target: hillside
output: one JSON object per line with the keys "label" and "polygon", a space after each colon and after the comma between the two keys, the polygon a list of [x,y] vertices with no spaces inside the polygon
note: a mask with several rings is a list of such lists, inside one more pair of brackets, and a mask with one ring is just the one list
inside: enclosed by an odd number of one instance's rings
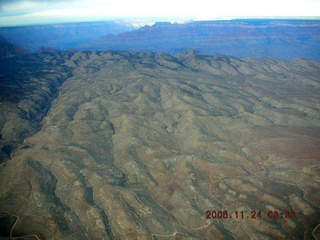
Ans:
{"label": "hillside", "polygon": [[15,55],[28,53],[28,51],[20,47],[10,43],[4,38],[1,35],[0,38],[0,59],[5,58],[11,57]]}
{"label": "hillside", "polygon": [[0,126],[1,130],[0,141],[0,163],[6,161],[14,150],[20,147],[24,139],[36,133],[40,128],[42,119],[46,114],[51,105],[51,101],[58,95],[59,88],[64,81],[71,76],[71,69],[62,64],[71,57],[73,53],[67,52],[55,52],[57,53],[35,54],[28,54],[4,59],[0,59],[0,103],[1,115]]}
{"label": "hillside", "polygon": [[8,61],[0,61],[0,72],[2,79],[0,108],[1,136],[3,147],[16,142],[15,148],[2,147],[5,157],[0,166],[0,229],[2,238],[29,236],[28,239],[211,239],[320,239],[320,197],[319,192],[320,121],[319,82],[320,62],[298,59],[289,62],[285,60],[225,57],[198,55],[192,49],[173,56],[164,53],[121,51],[47,52],[12,58]]}
{"label": "hillside", "polygon": [[238,19],[240,20],[218,21],[197,21],[183,24],[157,23],[152,26],[146,26],[134,31],[122,33],[117,35],[102,36],[79,46],[77,48],[83,50],[125,50],[144,51],[165,52],[175,54],[193,47],[197,53],[205,55],[211,55],[232,56],[240,58],[248,57],[265,58],[277,58],[289,60],[299,57],[314,60],[320,60],[320,21],[314,20],[309,20],[249,19]]}

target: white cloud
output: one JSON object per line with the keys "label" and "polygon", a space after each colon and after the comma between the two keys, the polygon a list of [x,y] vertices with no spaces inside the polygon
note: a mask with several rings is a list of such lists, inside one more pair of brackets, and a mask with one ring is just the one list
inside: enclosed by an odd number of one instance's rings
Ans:
{"label": "white cloud", "polygon": [[[26,0],[21,1],[15,1],[10,4],[2,4],[2,18],[0,14],[0,22],[10,24],[8,21],[25,23],[30,22],[60,21],[65,20],[69,21],[87,19],[98,19],[96,18],[107,19],[118,18],[165,17],[193,19],[209,19],[246,16],[250,17],[279,16],[320,16],[320,0],[267,0],[263,1],[253,0],[233,0],[211,1],[203,0],[191,1],[157,0],[159,1],[141,0],[76,0],[70,1],[58,0],[52,1],[46,0],[42,1]],[[21,16],[17,16],[5,17],[5,15],[17,15],[23,13],[25,14]]]}

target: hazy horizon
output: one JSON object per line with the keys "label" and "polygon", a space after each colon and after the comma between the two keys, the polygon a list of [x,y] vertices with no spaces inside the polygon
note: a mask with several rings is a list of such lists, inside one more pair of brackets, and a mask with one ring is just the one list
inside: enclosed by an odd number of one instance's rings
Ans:
{"label": "hazy horizon", "polygon": [[173,24],[177,23],[178,24],[182,24],[194,21],[222,21],[239,20],[243,19],[244,20],[264,19],[266,20],[270,19],[283,20],[313,20],[320,21],[320,16],[312,16],[308,17],[302,16],[294,16],[290,17],[282,16],[258,17],[247,17],[243,16],[243,17],[237,16],[239,17],[220,17],[209,19],[190,19],[160,18],[131,18],[127,19],[123,18],[115,19],[109,18],[111,19],[77,19],[62,21],[40,22],[30,23],[13,24],[9,25],[4,25],[0,23],[0,28],[13,27],[41,26],[42,25],[66,24],[78,23],[111,22],[126,24],[138,28],[148,25],[151,26],[158,22],[169,22]]}

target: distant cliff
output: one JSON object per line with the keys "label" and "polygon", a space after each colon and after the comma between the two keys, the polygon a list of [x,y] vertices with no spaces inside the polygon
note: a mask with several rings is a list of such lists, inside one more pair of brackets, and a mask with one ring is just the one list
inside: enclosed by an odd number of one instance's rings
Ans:
{"label": "distant cliff", "polygon": [[80,44],[99,37],[103,35],[114,34],[118,34],[124,32],[133,30],[133,27],[118,23],[112,22],[83,22],[81,23],[69,23],[59,24],[39,25],[31,26],[9,27],[0,28],[0,35],[4,36],[8,41],[31,51],[36,51],[44,45],[53,48],[61,50],[66,50],[74,47]]}
{"label": "distant cliff", "polygon": [[160,51],[175,54],[186,49],[193,48],[197,53],[207,55],[225,55],[243,58],[249,56],[261,58],[278,58],[290,60],[294,58],[303,58],[315,60],[320,60],[320,21],[312,20],[232,20],[228,21],[199,21],[183,24],[157,23],[152,26],[146,26],[134,31],[119,34],[110,36],[104,36],[80,46],[79,49],[84,50],[105,50],[110,49],[115,50],[154,51],[158,52]]}

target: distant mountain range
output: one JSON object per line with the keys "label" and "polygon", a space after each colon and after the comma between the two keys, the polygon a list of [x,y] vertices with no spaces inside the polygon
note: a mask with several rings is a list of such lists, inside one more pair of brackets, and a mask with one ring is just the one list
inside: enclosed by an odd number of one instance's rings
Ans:
{"label": "distant mountain range", "polygon": [[92,22],[72,23],[41,25],[30,26],[10,27],[4,27],[0,28],[0,35],[7,39],[11,43],[18,45],[32,52],[36,51],[42,47],[45,46],[61,50],[67,50],[87,41],[95,39],[102,35],[117,34],[134,30],[135,28],[129,25],[108,21],[110,22]]}
{"label": "distant mountain range", "polygon": [[145,51],[164,52],[174,55],[182,51],[192,48],[199,54],[206,55],[231,56],[239,58],[251,57],[260,58],[273,58],[289,60],[296,58],[303,58],[313,60],[320,60],[320,20],[313,20],[243,19],[237,20],[211,21],[198,21],[181,24],[166,22],[159,22],[151,26],[145,26],[137,29],[132,26],[120,23],[107,22],[74,23],[4,28],[0,28],[0,35],[4,37],[11,43],[33,52],[37,51],[43,47],[60,50],[95,50]]}
{"label": "distant mountain range", "polygon": [[279,58],[289,60],[297,57],[315,60],[320,60],[320,21],[312,20],[267,20],[241,20],[219,21],[201,21],[188,23],[184,24],[158,23],[152,26],[146,26],[134,31],[123,33],[116,35],[103,36],[97,39],[78,46],[79,50],[124,50],[143,51],[148,50],[158,52],[165,52],[173,54],[192,48],[199,54],[210,55],[224,55],[237,57],[241,58],[250,56],[260,58]]}

